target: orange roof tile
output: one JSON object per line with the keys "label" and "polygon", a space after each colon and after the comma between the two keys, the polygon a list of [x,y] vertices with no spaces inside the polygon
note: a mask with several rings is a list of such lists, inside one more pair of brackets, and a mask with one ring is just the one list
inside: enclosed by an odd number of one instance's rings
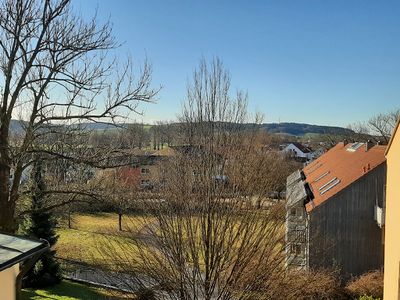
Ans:
{"label": "orange roof tile", "polygon": [[310,186],[315,198],[310,202],[306,204],[307,211],[311,211],[315,207],[319,205],[363,176],[378,166],[385,162],[385,152],[386,146],[374,145],[367,152],[365,143],[351,143],[346,145],[339,143],[334,147],[307,166],[303,170],[306,177],[306,181]]}

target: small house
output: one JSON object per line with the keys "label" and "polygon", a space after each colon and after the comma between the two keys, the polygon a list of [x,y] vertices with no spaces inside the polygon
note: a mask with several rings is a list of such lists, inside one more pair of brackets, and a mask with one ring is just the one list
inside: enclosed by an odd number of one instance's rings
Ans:
{"label": "small house", "polygon": [[292,157],[299,161],[304,162],[305,162],[309,161],[313,159],[313,151],[308,147],[300,143],[296,142],[293,142],[289,144],[281,151],[290,157]]}

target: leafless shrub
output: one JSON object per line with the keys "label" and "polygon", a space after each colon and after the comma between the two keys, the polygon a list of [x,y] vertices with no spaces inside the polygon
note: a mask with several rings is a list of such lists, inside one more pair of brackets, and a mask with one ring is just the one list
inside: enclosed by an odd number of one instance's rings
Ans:
{"label": "leafless shrub", "polygon": [[[340,281],[337,272],[334,270],[320,269],[322,270],[312,270],[308,271],[302,270],[288,270],[282,277],[282,274],[277,277],[273,278],[275,280],[270,280],[265,285],[266,281],[261,280],[258,282],[257,289],[253,291],[250,291],[240,299],[250,300],[251,299],[257,300],[264,299],[277,299],[300,300],[309,300],[313,299],[317,300],[324,299],[347,299],[343,289],[340,285]],[[241,284],[237,288],[243,288]],[[245,280],[242,285],[246,285]]]}
{"label": "leafless shrub", "polygon": [[280,289],[284,296],[282,299],[297,299],[301,300],[318,299],[345,299],[343,289],[340,285],[340,281],[337,273],[333,270],[314,270],[310,271],[294,271],[290,272],[284,286]]}
{"label": "leafless shrub", "polygon": [[106,240],[98,246],[112,269],[118,272],[117,281],[126,283],[126,288],[133,291],[141,287],[152,287],[157,290],[157,299],[270,299],[278,294],[287,276],[285,265],[285,210],[284,203],[275,203],[267,199],[266,194],[270,190],[275,157],[257,147],[258,126],[259,118],[254,125],[248,125],[245,93],[238,92],[233,99],[229,92],[229,76],[218,59],[208,65],[203,61],[194,75],[193,83],[188,88],[188,99],[180,119],[184,130],[180,140],[185,142],[174,148],[177,154],[163,162],[160,167],[163,180],[157,199],[143,199],[143,205],[148,213],[141,217],[141,230],[125,230],[120,239]]}
{"label": "leafless shrub", "polygon": [[383,298],[383,272],[379,270],[375,270],[364,274],[351,280],[346,286],[346,290],[348,294],[354,297],[369,296],[376,298]]}

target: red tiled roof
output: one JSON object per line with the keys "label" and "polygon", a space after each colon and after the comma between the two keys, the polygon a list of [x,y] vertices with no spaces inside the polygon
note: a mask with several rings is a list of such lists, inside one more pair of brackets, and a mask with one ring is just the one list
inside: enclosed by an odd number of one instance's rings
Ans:
{"label": "red tiled roof", "polygon": [[314,200],[306,204],[307,211],[311,211],[315,207],[319,205],[363,176],[378,166],[385,162],[385,152],[386,146],[376,145],[373,146],[366,152],[366,145],[360,143],[351,143],[346,145],[339,143],[312,163],[305,167],[303,171],[306,177],[305,181],[309,184],[314,195]]}

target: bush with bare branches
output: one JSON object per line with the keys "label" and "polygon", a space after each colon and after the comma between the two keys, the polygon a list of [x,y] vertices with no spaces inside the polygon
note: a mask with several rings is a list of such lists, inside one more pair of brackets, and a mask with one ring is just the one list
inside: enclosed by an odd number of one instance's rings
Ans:
{"label": "bush with bare branches", "polygon": [[346,286],[347,293],[353,297],[370,296],[374,298],[383,298],[383,272],[379,270],[375,270],[364,274],[351,280]]}
{"label": "bush with bare branches", "polygon": [[230,93],[230,80],[220,61],[216,59],[209,65],[203,61],[194,75],[193,83],[188,87],[188,97],[180,121],[184,127],[181,146],[175,148],[178,153],[161,164],[163,179],[159,199],[142,200],[148,214],[143,216],[141,232],[125,230],[122,240],[104,242],[101,250],[113,268],[122,274],[118,280],[125,280],[128,289],[134,290],[140,287],[153,286],[157,291],[158,299],[250,299],[253,295],[260,299],[268,299],[274,286],[285,279],[285,233],[284,229],[285,213],[284,204],[267,201],[266,196],[270,186],[267,174],[271,166],[271,158],[267,153],[258,151],[255,141],[258,130],[258,125],[242,126],[248,122],[246,107],[247,97],[239,91],[234,98]]}
{"label": "bush with bare branches", "polygon": [[287,272],[285,264],[285,204],[268,200],[266,195],[276,183],[270,177],[276,167],[276,157],[260,149],[256,142],[259,130],[257,120],[255,125],[249,125],[246,107],[247,96],[239,91],[234,98],[229,93],[229,76],[218,59],[210,64],[203,62],[194,74],[193,82],[188,89],[188,98],[181,117],[182,135],[179,141],[186,141],[175,148],[177,153],[160,164],[163,181],[157,199],[143,199],[142,203],[146,212],[141,218],[139,231],[137,224],[128,225],[119,239],[105,239],[99,245],[99,250],[110,264],[109,268],[117,272],[109,279],[125,283],[124,288],[133,291],[144,287],[154,289],[158,299],[238,299],[249,300],[284,299],[327,299],[336,292],[336,279],[330,273],[300,273]]}
{"label": "bush with bare branches", "polygon": [[[337,272],[334,270],[330,270],[322,269],[324,270],[300,271],[293,271],[288,274],[288,277],[281,289],[282,295],[284,295],[281,299],[305,300],[312,299],[346,299],[343,289],[340,285],[340,281]],[[279,294],[277,298],[279,298]]]}

